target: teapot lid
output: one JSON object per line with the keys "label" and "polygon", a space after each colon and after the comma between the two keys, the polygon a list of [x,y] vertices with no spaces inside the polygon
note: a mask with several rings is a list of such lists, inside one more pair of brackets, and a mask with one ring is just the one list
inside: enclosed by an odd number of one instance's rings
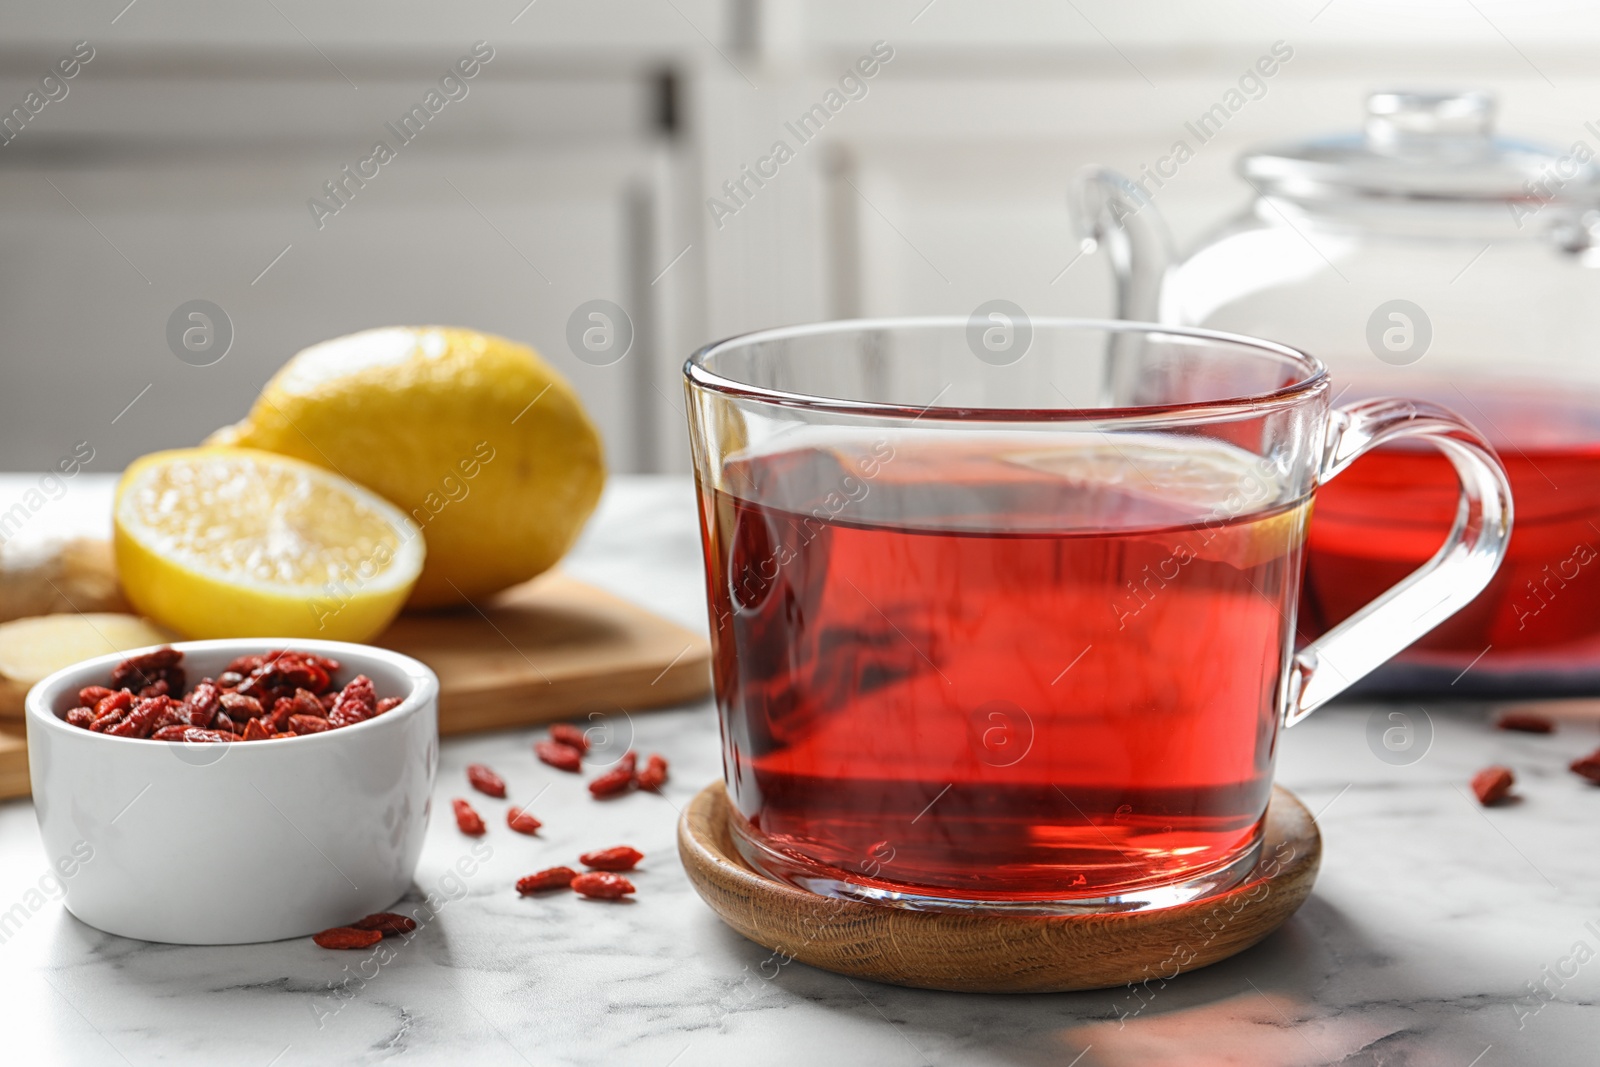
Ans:
{"label": "teapot lid", "polygon": [[1594,153],[1586,141],[1577,141],[1565,154],[1549,147],[1493,136],[1495,99],[1487,92],[1380,91],[1368,96],[1365,133],[1266,146],[1241,155],[1237,170],[1259,193],[1305,200],[1365,197],[1458,201],[1594,201],[1600,198],[1600,170],[1592,161]]}

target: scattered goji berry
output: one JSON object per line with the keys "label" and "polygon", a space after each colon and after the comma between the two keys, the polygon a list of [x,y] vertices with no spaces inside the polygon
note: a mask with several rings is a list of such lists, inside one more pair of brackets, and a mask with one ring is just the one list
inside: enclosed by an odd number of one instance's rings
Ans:
{"label": "scattered goji berry", "polygon": [[640,789],[651,791],[659,791],[668,778],[668,768],[667,761],[658,754],[653,754],[648,757],[645,767],[637,775],[637,784]]}
{"label": "scattered goji berry", "polygon": [[470,786],[491,797],[504,798],[507,792],[504,780],[490,768],[483,764],[472,764],[467,766],[466,773]]}
{"label": "scattered goji berry", "polygon": [[418,928],[415,919],[396,913],[383,912],[369,915],[351,924],[352,928],[363,930],[377,930],[385,936],[399,936],[410,932]]}
{"label": "scattered goji berry", "polygon": [[313,936],[313,941],[319,946],[325,949],[344,950],[368,948],[382,940],[384,935],[382,931],[374,929],[362,929],[352,926],[330,928]]}
{"label": "scattered goji berry", "polygon": [[577,773],[581,770],[582,751],[570,745],[558,741],[542,740],[535,743],[534,750],[537,756],[542,762],[561,770]]}
{"label": "scattered goji berry", "polygon": [[577,876],[571,880],[571,889],[589,898],[614,900],[636,891],[634,885],[627,879],[613,873],[598,871],[591,871]]}
{"label": "scattered goji berry", "polygon": [[1600,748],[1596,751],[1571,763],[1569,767],[1573,772],[1595,783],[1600,783]]}
{"label": "scattered goji berry", "polygon": [[482,836],[486,831],[486,827],[482,819],[466,800],[460,798],[451,800],[457,824],[461,832],[473,836]]}
{"label": "scattered goji berry", "polygon": [[1514,782],[1514,775],[1508,768],[1501,766],[1491,766],[1475,774],[1470,784],[1481,805],[1490,806],[1505,798]]}
{"label": "scattered goji berry", "polygon": [[589,741],[584,731],[576,726],[564,723],[555,723],[548,728],[551,739],[570,746],[576,749],[581,753],[587,753],[589,746]]}
{"label": "scattered goji berry", "polygon": [[548,890],[568,888],[578,876],[577,872],[564,866],[546,869],[519,879],[516,883],[516,889],[520,895],[529,895]]}
{"label": "scattered goji berry", "polygon": [[633,752],[629,751],[622,758],[614,769],[588,783],[589,792],[597,798],[617,795],[630,789],[635,784],[636,758]]}
{"label": "scattered goji berry", "polygon": [[643,853],[629,846],[617,846],[586,853],[579,857],[581,864],[595,870],[617,872],[632,870],[643,857]]}
{"label": "scattered goji berry", "polygon": [[517,832],[530,835],[534,834],[542,826],[541,822],[521,807],[513,806],[508,809],[507,816],[507,822],[510,828]]}
{"label": "scattered goji berry", "polygon": [[1555,729],[1555,722],[1546,716],[1533,713],[1509,712],[1500,717],[1495,723],[1496,729],[1541,734],[1551,734]]}

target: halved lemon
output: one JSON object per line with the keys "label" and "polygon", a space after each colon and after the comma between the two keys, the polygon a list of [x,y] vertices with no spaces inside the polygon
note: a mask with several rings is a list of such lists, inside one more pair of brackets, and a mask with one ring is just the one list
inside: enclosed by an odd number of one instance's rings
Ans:
{"label": "halved lemon", "polygon": [[421,572],[425,551],[421,530],[401,511],[376,494],[331,471],[298,460],[251,449],[214,447],[157,452],[130,465],[119,483],[114,512],[114,544],[119,575],[127,598],[141,613],[191,638],[274,636],[363,641],[379,633],[397,614]]}

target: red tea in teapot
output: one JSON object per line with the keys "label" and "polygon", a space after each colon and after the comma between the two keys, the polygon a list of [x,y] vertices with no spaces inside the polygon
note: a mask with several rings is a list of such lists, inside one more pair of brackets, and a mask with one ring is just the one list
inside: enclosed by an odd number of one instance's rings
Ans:
{"label": "red tea in teapot", "polygon": [[869,885],[875,880],[1015,901],[1103,896],[1191,877],[1238,853],[1255,832],[1271,783],[1285,653],[1300,569],[1307,501],[1268,499],[1225,516],[1217,505],[1253,468],[1253,458],[1228,446],[1141,448],[1136,437],[1117,445],[1088,444],[1017,455],[894,448],[883,440],[853,456],[831,449],[805,449],[728,462],[725,485],[704,498],[705,537],[728,784],[738,811],[779,852],[786,843]]}
{"label": "red tea in teapot", "polygon": [[[1476,600],[1419,641],[1401,658],[1489,670],[1503,663],[1527,663],[1530,656],[1575,667],[1600,662],[1600,536],[1600,406],[1576,395],[1506,387],[1464,394],[1445,388],[1434,398],[1477,424],[1494,444],[1509,475],[1515,504],[1515,523],[1507,557],[1489,586]],[[1308,540],[1299,629],[1304,638],[1319,636],[1426,561],[1441,544],[1455,516],[1458,496],[1456,477],[1447,459],[1436,450],[1385,446],[1318,490]],[[1402,391],[1416,395],[1417,385],[1407,384]]]}

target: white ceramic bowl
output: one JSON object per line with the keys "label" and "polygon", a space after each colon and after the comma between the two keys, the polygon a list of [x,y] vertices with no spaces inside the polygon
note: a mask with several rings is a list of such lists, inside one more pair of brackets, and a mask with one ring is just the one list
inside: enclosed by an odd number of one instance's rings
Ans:
{"label": "white ceramic bowl", "polygon": [[387,908],[408,890],[422,846],[437,763],[437,679],[431,670],[411,657],[364,645],[301,639],[231,639],[177,643],[190,683],[220,674],[229,660],[283,647],[332,657],[343,664],[335,684],[366,673],[379,697],[403,696],[405,702],[380,716],[351,726],[296,738],[233,743],[193,744],[113,737],[68,725],[63,718],[83,686],[107,683],[113,666],[134,652],[103,656],[64,669],[39,682],[26,697],[26,718],[32,793],[46,854],[65,888],[64,904],[79,919],[106,932],[142,940],[187,944],[235,944],[303,936]]}

